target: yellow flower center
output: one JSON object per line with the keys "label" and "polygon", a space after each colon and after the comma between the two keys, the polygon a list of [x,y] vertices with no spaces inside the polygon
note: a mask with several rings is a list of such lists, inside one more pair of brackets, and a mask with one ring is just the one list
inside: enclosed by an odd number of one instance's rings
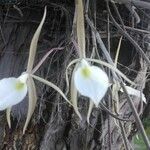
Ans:
{"label": "yellow flower center", "polygon": [[23,89],[25,84],[19,81],[15,84],[15,89],[18,90],[22,90]]}
{"label": "yellow flower center", "polygon": [[88,78],[91,74],[91,69],[90,71],[89,67],[85,67],[81,69],[81,74],[86,78]]}

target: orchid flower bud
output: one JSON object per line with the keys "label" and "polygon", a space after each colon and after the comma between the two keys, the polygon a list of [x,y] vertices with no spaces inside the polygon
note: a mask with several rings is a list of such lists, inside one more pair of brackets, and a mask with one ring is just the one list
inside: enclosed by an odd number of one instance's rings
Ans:
{"label": "orchid flower bud", "polygon": [[27,93],[27,86],[26,82],[27,80],[28,74],[25,73],[20,76],[21,77],[16,78],[12,77],[8,78],[3,78],[5,79],[0,80],[0,110],[4,110],[13,106],[21,102],[25,97]]}
{"label": "orchid flower bud", "polygon": [[103,97],[104,97],[110,84],[109,85],[109,80],[107,75],[103,70],[96,66],[91,66],[85,59],[81,60],[80,66],[78,68],[75,73],[74,80],[75,86],[78,91],[80,94],[89,98],[93,101],[96,106],[96,108]]}

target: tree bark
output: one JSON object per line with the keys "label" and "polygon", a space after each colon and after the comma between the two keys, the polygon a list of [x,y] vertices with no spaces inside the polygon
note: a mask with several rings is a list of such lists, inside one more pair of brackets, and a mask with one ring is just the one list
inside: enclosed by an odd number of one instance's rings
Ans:
{"label": "tree bark", "polygon": [[[12,128],[9,129],[6,121],[5,112],[0,112],[0,149],[13,150],[25,150],[29,149],[34,150],[98,150],[100,149],[105,150],[119,150],[124,148],[124,146],[120,129],[116,124],[113,117],[109,116],[106,112],[94,107],[90,119],[90,125],[86,123],[86,118],[89,102],[85,97],[79,97],[78,103],[79,111],[81,112],[83,120],[81,121],[75,113],[72,107],[68,105],[58,93],[52,89],[36,81],[36,86],[38,93],[38,103],[27,130],[23,136],[22,132],[26,117],[28,105],[28,99],[26,98],[19,104],[13,107],[11,114]],[[77,58],[77,50],[75,49],[74,38],[72,41],[72,34],[74,10],[74,1],[45,1],[41,3],[23,6],[24,3],[14,3],[10,5],[0,5],[0,23],[1,21],[0,30],[0,79],[11,76],[18,76],[26,70],[30,43],[33,35],[41,20],[44,9],[44,4],[48,5],[48,12],[46,20],[39,39],[35,64],[35,66],[45,53],[55,47],[64,47],[64,49],[60,51],[54,51],[48,58],[36,73],[38,75],[49,80],[58,86],[62,91],[66,92],[65,71],[66,67],[72,59]],[[148,79],[145,80],[148,67],[146,63],[139,54],[137,54],[134,48],[127,39],[124,39],[119,57],[119,63],[123,64],[118,67],[123,72],[131,79],[140,85],[144,84],[143,88],[147,99],[149,99],[149,83]],[[99,32],[105,44],[107,45],[107,26],[106,3],[95,1],[96,5],[89,3],[89,17],[96,22],[96,28]],[[149,47],[144,45],[145,44],[143,40],[148,34],[142,32],[138,30],[132,30],[132,18],[125,6],[116,4],[127,27],[131,27],[131,30],[126,30],[142,48],[150,59]],[[136,129],[134,118],[127,102],[125,95],[120,93],[119,112],[121,116],[132,120],[132,122],[122,122],[129,141],[130,142]],[[116,49],[120,35],[110,21],[111,52],[109,53],[113,59],[116,52]],[[149,114],[149,103],[146,104],[146,108],[138,97],[133,97],[134,104],[140,116],[145,119]],[[91,30],[87,23],[86,24],[87,57],[89,57],[93,48]],[[142,18],[142,12],[138,11],[141,18],[141,23],[135,27],[144,30],[148,27],[148,19],[145,17]],[[96,44],[97,52],[101,59],[105,60],[105,59],[100,49]],[[104,98],[107,108],[108,95],[112,95],[110,91]],[[149,16],[149,11],[144,12]],[[128,66],[129,72],[124,66]],[[71,74],[71,70],[69,70],[69,75]]]}

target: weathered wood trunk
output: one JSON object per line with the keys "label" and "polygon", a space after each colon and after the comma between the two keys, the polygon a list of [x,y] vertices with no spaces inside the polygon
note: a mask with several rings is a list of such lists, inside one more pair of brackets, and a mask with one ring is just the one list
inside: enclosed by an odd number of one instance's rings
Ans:
{"label": "weathered wood trunk", "polygon": [[[84,98],[79,98],[79,102],[78,106],[83,118],[82,122],[74,112],[73,108],[68,105],[56,91],[36,81],[36,86],[38,93],[38,101],[37,106],[27,130],[24,136],[22,133],[23,127],[26,117],[28,102],[27,98],[19,104],[13,107],[11,115],[12,127],[10,130],[8,127],[5,116],[5,112],[0,112],[0,149],[8,150],[12,149],[23,150],[84,150],[110,150],[108,149],[117,150],[124,149],[122,137],[114,119],[106,113],[97,108],[93,109],[90,119],[90,126],[86,121],[89,101]],[[30,43],[33,35],[42,17],[45,3],[48,7],[47,17],[39,40],[35,64],[50,50],[55,47],[64,47],[64,49],[59,51],[54,51],[44,63],[36,74],[53,82],[65,92],[66,91],[65,74],[65,70],[67,66],[72,59],[77,58],[77,54],[72,37],[74,11],[75,11],[74,1],[65,0],[59,1],[46,1],[44,2],[30,3],[24,4],[24,2],[16,3],[9,5],[0,5],[0,55],[0,78],[12,76],[18,76],[26,70]],[[146,77],[147,67],[146,63],[126,38],[122,42],[121,51],[119,57],[119,63],[118,68],[122,70],[129,78],[139,84],[146,84],[146,88],[144,89],[147,99],[149,99],[149,80],[148,82],[141,80]],[[107,47],[107,20],[106,5],[104,1],[96,1],[89,3],[89,17],[96,22],[96,27]],[[147,31],[147,33],[137,30],[126,28],[128,33],[136,40],[150,59],[149,48],[144,42],[146,37],[148,39],[149,25],[148,19],[144,16],[142,11],[138,10],[138,12],[141,18],[141,22],[134,28],[139,28]],[[134,121],[130,122],[121,122],[125,128],[127,137],[131,140],[135,129],[132,127],[135,125],[134,118],[124,95],[120,93],[120,106],[119,111],[123,116]],[[111,46],[110,51],[113,60],[115,55],[119,39],[121,35],[116,30],[110,21],[110,42]],[[127,27],[132,27],[132,16],[124,5],[117,4],[118,7],[124,22]],[[143,118],[149,116],[149,104],[148,102],[145,110],[140,100],[134,96],[133,101],[139,113]],[[91,34],[91,30],[86,21],[87,58],[89,57],[94,46],[92,42],[93,35]],[[100,47],[96,45],[99,54],[102,59],[103,57]],[[109,92],[105,98],[107,108],[108,106],[107,100],[111,100],[108,95],[112,92]],[[149,11],[144,12],[149,16]],[[142,115],[144,111],[144,117]]]}

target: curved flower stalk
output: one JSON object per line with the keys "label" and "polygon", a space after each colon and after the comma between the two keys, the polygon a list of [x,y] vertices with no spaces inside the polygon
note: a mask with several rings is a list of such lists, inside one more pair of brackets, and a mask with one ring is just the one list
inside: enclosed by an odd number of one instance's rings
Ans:
{"label": "curved flower stalk", "polygon": [[90,66],[87,61],[83,59],[79,65],[80,65],[76,71],[75,73],[74,80],[75,85],[79,93],[84,96],[88,97],[93,101],[96,106],[97,108],[99,104],[99,103],[106,93],[108,88],[110,84],[109,85],[109,80],[107,75],[103,70],[98,67],[94,66]]}

